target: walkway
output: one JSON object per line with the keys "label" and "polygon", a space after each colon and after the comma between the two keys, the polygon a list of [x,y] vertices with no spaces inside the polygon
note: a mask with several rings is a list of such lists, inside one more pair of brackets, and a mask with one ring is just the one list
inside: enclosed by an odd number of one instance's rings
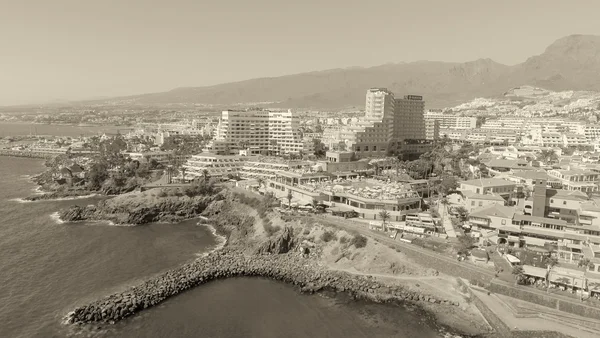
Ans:
{"label": "walkway", "polygon": [[565,320],[559,321],[545,318],[535,317],[534,321],[532,317],[524,318],[515,317],[510,307],[499,298],[493,294],[489,295],[486,292],[473,288],[472,289],[473,294],[483,302],[485,306],[489,308],[494,314],[512,330],[521,331],[556,331],[571,336],[581,338],[596,338],[600,335],[600,331],[596,331],[591,329],[575,327],[568,324]]}
{"label": "walkway", "polygon": [[449,238],[457,238],[457,234],[452,223],[451,218],[446,207],[442,204],[438,202],[437,207],[438,212],[442,217],[442,224],[445,230],[445,231]]}

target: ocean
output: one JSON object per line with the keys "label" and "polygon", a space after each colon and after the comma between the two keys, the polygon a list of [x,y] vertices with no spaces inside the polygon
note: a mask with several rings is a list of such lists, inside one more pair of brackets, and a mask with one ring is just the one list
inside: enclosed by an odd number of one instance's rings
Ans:
{"label": "ocean", "polygon": [[356,302],[340,297],[331,298],[317,295],[302,295],[289,285],[258,278],[241,278],[213,282],[193,289],[117,324],[80,328],[62,324],[62,318],[76,306],[135,284],[152,275],[176,266],[216,247],[218,242],[209,229],[193,220],[175,224],[154,224],[142,226],[114,226],[107,223],[62,223],[52,216],[58,209],[74,204],[85,205],[97,202],[100,197],[61,201],[21,202],[19,198],[32,194],[36,188],[29,177],[43,170],[42,161],[32,159],[0,157],[0,337],[145,337],[288,337],[440,337],[437,327],[419,311],[397,306]]}
{"label": "ocean", "polygon": [[91,136],[106,133],[114,134],[118,132],[125,134],[132,129],[131,127],[119,126],[83,126],[67,125],[45,124],[34,124],[19,122],[12,122],[0,121],[0,137],[14,136],[35,134],[40,135],[48,135],[63,136],[78,137],[82,135],[87,136]]}

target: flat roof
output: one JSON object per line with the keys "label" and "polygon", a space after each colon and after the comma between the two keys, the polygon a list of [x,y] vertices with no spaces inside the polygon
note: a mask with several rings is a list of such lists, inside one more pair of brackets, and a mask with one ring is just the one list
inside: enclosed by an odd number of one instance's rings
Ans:
{"label": "flat roof", "polygon": [[515,214],[514,216],[514,220],[523,221],[527,221],[539,223],[557,225],[566,226],[567,222],[563,220],[554,219],[550,218],[533,216],[527,215]]}
{"label": "flat roof", "polygon": [[484,178],[480,179],[474,179],[460,182],[460,184],[464,184],[468,185],[481,187],[500,186],[512,186],[517,185],[513,182],[509,181],[500,179],[490,178]]}

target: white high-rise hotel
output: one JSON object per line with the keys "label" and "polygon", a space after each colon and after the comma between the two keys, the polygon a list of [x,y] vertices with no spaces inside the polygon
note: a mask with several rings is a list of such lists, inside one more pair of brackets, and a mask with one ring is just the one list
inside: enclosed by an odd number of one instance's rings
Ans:
{"label": "white high-rise hotel", "polygon": [[390,152],[399,151],[403,142],[407,140],[417,140],[425,139],[424,102],[421,96],[409,95],[396,99],[391,91],[384,88],[373,88],[368,90],[366,95],[365,118],[358,126],[352,128],[355,136],[349,140],[349,144],[358,157],[378,157],[385,156]]}
{"label": "white high-rise hotel", "polygon": [[234,153],[241,149],[248,149],[251,154],[266,154],[279,155],[289,153],[300,153],[303,149],[303,141],[298,131],[299,119],[290,111],[268,111],[257,110],[253,111],[223,111],[217,127],[214,140],[208,143],[204,150],[211,153],[228,155]]}

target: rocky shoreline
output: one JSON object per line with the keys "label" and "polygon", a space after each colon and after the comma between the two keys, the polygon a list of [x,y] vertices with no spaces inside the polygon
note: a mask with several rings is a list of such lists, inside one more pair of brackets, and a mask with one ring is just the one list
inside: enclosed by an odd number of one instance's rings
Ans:
{"label": "rocky shoreline", "polygon": [[388,286],[367,276],[359,276],[337,271],[328,270],[292,251],[285,254],[247,255],[242,248],[224,247],[196,260],[152,278],[141,284],[77,308],[68,314],[65,319],[67,323],[74,324],[114,323],[128,317],[193,287],[218,279],[237,277],[263,277],[288,283],[299,287],[302,292],[310,293],[325,291],[345,292],[357,299],[364,299],[376,302],[406,302],[411,303],[424,302],[457,306],[458,302],[453,302],[406,290],[397,286]]}
{"label": "rocky shoreline", "polygon": [[29,201],[41,201],[50,200],[71,199],[91,197],[98,195],[98,192],[91,191],[85,190],[73,190],[71,191],[61,191],[47,192],[40,194],[27,197],[22,200]]}

